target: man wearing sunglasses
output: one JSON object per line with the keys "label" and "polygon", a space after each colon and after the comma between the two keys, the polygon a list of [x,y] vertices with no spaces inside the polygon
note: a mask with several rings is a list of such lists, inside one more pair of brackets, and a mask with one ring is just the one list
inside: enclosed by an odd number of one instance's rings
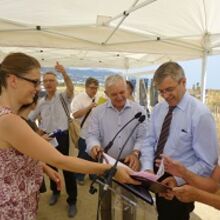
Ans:
{"label": "man wearing sunglasses", "polygon": [[[30,114],[29,117],[33,121],[40,117],[40,128],[47,133],[51,133],[58,129],[63,130],[56,137],[58,144],[57,148],[62,154],[67,155],[69,154],[69,142],[68,123],[66,115],[60,99],[60,93],[68,106],[69,106],[71,102],[73,95],[73,84],[70,78],[66,72],[63,66],[57,62],[55,67],[56,71],[62,75],[66,89],[65,91],[61,93],[57,92],[58,80],[57,82],[56,74],[52,72],[48,72],[43,75],[43,84],[46,91],[46,96],[39,101],[35,111]],[[76,209],[77,189],[76,180],[73,172],[63,171],[64,176],[66,189],[68,196],[67,200],[68,206],[68,217],[74,217],[76,213]],[[60,191],[58,191],[56,187],[55,182],[51,181],[50,186],[53,193],[52,194],[49,201],[49,205],[55,205],[60,195]]]}

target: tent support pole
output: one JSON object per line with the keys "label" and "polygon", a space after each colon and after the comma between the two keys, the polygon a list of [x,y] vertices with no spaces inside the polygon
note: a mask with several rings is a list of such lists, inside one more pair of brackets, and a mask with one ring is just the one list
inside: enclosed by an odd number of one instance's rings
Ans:
{"label": "tent support pole", "polygon": [[202,67],[201,82],[201,96],[200,94],[201,100],[204,104],[205,103],[206,95],[206,83],[207,67],[207,51],[205,51],[203,55],[202,62]]}
{"label": "tent support pole", "polygon": [[[118,24],[109,36],[102,44],[102,45],[106,45],[111,38],[118,29],[120,26],[129,15],[131,13],[138,9],[143,7],[157,0],[147,0],[145,1],[140,4],[136,5],[138,2],[139,1],[135,1],[133,5],[131,6],[129,10],[125,11],[121,14],[119,16],[120,18],[122,15],[122,19],[119,22]],[[109,23],[115,19],[114,17],[113,19],[109,20],[108,23]],[[118,18],[118,16],[116,17]]]}

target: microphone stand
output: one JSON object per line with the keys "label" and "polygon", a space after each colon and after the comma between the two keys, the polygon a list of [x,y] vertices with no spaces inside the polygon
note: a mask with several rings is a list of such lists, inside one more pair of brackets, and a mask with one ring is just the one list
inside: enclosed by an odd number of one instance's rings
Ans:
{"label": "microphone stand", "polygon": [[[142,112],[139,112],[135,114],[135,116],[131,119],[120,129],[119,130],[113,138],[107,145],[104,149],[104,152],[107,153],[112,146],[114,142],[114,141],[120,132],[129,124],[134,120],[139,118],[139,120],[142,115]],[[92,195],[93,194],[97,192],[97,189],[93,186],[96,181],[99,177],[97,175],[93,180],[91,184],[90,183],[90,187],[89,191]],[[99,164],[100,163],[102,163],[102,152],[99,152],[98,156],[97,156]],[[114,171],[110,171],[112,172]],[[116,172],[115,170],[114,172]],[[115,173],[111,173],[113,174]]]}
{"label": "microphone stand", "polygon": [[[100,181],[99,178],[98,174],[97,176],[96,174],[92,181],[90,185],[89,193],[92,194],[96,193],[97,192],[97,188],[94,187],[94,184],[99,181]],[[102,163],[103,161],[102,151],[100,151],[97,156],[98,160],[98,163]]]}
{"label": "microphone stand", "polygon": [[[140,123],[142,123],[145,119],[146,118],[145,115],[143,115],[139,118],[138,122],[132,130],[129,135],[122,147],[113,166],[108,170],[106,171],[105,172],[103,176],[103,181],[99,179],[98,178],[98,177],[94,179],[90,186],[90,188],[89,192],[92,194],[94,194],[98,190],[93,186],[95,182],[100,183],[103,185],[103,192],[99,199],[98,203],[97,214],[97,220],[99,219],[99,210],[101,203],[102,199],[107,191],[109,189],[113,190],[112,189],[110,186],[112,182],[112,179],[115,174],[117,171],[117,165],[120,159],[122,153],[126,145],[130,139],[132,135]],[[126,199],[130,201],[128,198]],[[117,193],[116,190],[115,192]]]}
{"label": "microphone stand", "polygon": [[146,118],[145,115],[143,115],[139,118],[138,122],[132,130],[129,135],[122,147],[113,166],[108,170],[106,172],[104,175],[104,177],[106,176],[106,178],[104,178],[105,181],[105,185],[103,189],[106,190],[108,190],[108,188],[112,181],[112,179],[115,174],[117,170],[117,165],[120,159],[122,153],[126,145],[130,139],[132,135],[140,123],[142,123],[145,119]]}

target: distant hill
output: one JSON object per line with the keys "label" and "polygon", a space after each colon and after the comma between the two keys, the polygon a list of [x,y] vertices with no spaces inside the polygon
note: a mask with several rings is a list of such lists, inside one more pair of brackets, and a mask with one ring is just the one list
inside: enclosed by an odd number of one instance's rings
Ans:
{"label": "distant hill", "polygon": [[[112,74],[117,73],[112,70],[100,69],[90,69],[72,68],[66,68],[66,69],[70,76],[73,81],[78,84],[84,84],[85,80],[89,77],[93,77],[99,80],[100,84],[104,84],[104,82],[107,76]],[[49,71],[55,72],[54,68],[52,68],[42,67],[42,71],[43,73]],[[63,81],[62,80],[62,77],[58,74],[57,73],[58,79],[59,80]]]}

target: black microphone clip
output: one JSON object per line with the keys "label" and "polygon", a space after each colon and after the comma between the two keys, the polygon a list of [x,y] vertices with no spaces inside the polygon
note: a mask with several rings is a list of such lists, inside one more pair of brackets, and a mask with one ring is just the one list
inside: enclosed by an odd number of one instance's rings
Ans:
{"label": "black microphone clip", "polygon": [[116,173],[117,171],[117,163],[115,167],[115,165],[110,168],[109,170],[105,171],[103,178],[104,176],[104,184],[105,182],[103,189],[105,191],[107,191],[110,185],[111,185],[112,179]]}
{"label": "black microphone clip", "polygon": [[98,191],[96,187],[94,187],[94,185],[95,181],[93,181],[90,186],[89,191],[90,194],[94,194]]}
{"label": "black microphone clip", "polygon": [[142,115],[139,119],[138,121],[141,123],[146,119],[146,116],[144,115]]}

